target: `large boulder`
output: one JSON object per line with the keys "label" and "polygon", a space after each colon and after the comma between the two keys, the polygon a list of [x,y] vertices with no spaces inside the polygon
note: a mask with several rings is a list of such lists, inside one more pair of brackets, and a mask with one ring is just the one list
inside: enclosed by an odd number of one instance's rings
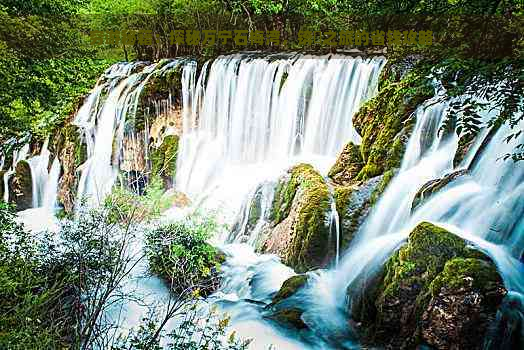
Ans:
{"label": "large boulder", "polygon": [[429,200],[433,195],[445,187],[449,184],[466,175],[469,172],[465,169],[463,169],[447,174],[441,178],[432,180],[429,181],[422,186],[417,193],[412,203],[411,211],[413,212],[418,207]]}
{"label": "large boulder", "polygon": [[33,203],[32,186],[32,177],[30,165],[27,161],[20,161],[16,166],[14,174],[10,178],[8,182],[9,186],[9,201],[16,205],[16,210],[21,211],[32,208]]}
{"label": "large boulder", "polygon": [[284,263],[299,272],[303,272],[313,269],[326,266],[330,259],[333,250],[331,246],[333,240],[330,236],[329,222],[331,197],[327,184],[323,178],[310,164],[299,164],[291,169],[277,183],[271,208],[270,219],[272,226],[260,250],[265,253],[273,253],[279,255]]}
{"label": "large boulder", "polygon": [[418,225],[410,234],[407,243],[394,253],[386,263],[382,271],[370,278],[367,283],[360,282],[360,294],[356,292],[355,286],[350,286],[350,312],[362,336],[364,342],[393,348],[414,349],[421,344],[439,349],[480,349],[491,322],[496,318],[497,310],[507,292],[500,276],[493,262],[483,253],[473,249],[461,238],[432,224],[426,222]]}

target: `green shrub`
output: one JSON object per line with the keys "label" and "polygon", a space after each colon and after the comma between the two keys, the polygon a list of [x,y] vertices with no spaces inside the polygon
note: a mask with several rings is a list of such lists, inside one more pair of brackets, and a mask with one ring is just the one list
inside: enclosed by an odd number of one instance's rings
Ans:
{"label": "green shrub", "polygon": [[184,293],[191,292],[206,295],[212,293],[219,285],[218,274],[220,266],[224,259],[224,255],[206,241],[220,228],[213,217],[197,215],[158,228],[147,234],[147,253],[151,271],[169,281],[173,290],[178,293]]}

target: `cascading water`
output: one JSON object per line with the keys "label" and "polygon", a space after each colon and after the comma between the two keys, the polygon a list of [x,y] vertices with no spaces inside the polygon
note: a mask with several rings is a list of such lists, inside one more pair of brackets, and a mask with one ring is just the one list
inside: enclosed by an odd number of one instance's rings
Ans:
{"label": "cascading water", "polygon": [[214,198],[220,198],[233,207],[233,212],[237,211],[240,203],[250,189],[262,181],[274,178],[291,165],[302,159],[325,171],[345,143],[349,141],[360,143],[360,138],[352,126],[352,116],[364,100],[374,94],[380,70],[385,61],[381,58],[361,59],[350,59],[338,56],[313,57],[298,55],[287,55],[261,56],[246,54],[218,57],[208,69],[204,67],[196,85],[192,113],[185,114],[184,129],[178,163],[176,185],[179,190],[195,198],[204,194],[208,195],[217,188]]}
{"label": "cascading water", "polygon": [[[153,75],[162,75],[169,70],[177,68],[185,60],[174,60],[157,68],[158,64],[145,65],[141,62],[116,64],[108,70],[88,97],[75,118],[74,124],[81,128],[87,145],[87,160],[81,167],[82,171],[77,194],[80,203],[83,198],[89,199],[91,205],[99,204],[111,190],[116,180],[119,170],[123,139],[126,132],[126,120],[135,117],[140,96],[144,88]],[[101,94],[107,90],[107,96],[101,101]]]}
{"label": "cascading water", "polygon": [[9,202],[9,180],[11,176],[15,173],[15,168],[19,162],[26,159],[29,153],[29,144],[25,144],[20,150],[15,150],[13,153],[13,159],[12,164],[9,170],[4,173],[3,177],[4,195],[3,199],[5,203]]}
{"label": "cascading water", "polygon": [[58,184],[60,173],[60,163],[57,156],[55,157],[50,168],[49,169],[50,152],[48,148],[48,139],[43,146],[40,154],[29,159],[28,162],[31,168],[32,186],[33,208],[44,208],[51,213],[53,213],[55,209],[57,198]]}

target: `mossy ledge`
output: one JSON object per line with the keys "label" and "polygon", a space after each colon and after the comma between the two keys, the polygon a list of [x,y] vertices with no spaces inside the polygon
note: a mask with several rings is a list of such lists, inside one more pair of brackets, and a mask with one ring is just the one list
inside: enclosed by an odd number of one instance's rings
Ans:
{"label": "mossy ledge", "polygon": [[362,137],[362,142],[360,148],[362,158],[364,165],[356,177],[357,180],[365,180],[381,174],[388,170],[399,167],[405,147],[406,136],[410,133],[413,121],[410,117],[415,110],[417,106],[434,94],[433,88],[427,78],[420,76],[414,72],[410,72],[403,79],[397,82],[388,81],[380,90],[378,95],[363,105],[353,118],[353,123],[356,129]]}
{"label": "mossy ledge", "polygon": [[421,345],[446,349],[482,349],[483,336],[488,332],[489,324],[495,319],[498,308],[507,292],[496,268],[490,258],[481,252],[470,247],[466,241],[444,229],[423,221],[410,233],[407,243],[394,253],[386,263],[381,272],[374,276],[373,283],[365,283],[362,295],[352,300],[350,310],[353,320],[357,322],[363,342],[374,345],[405,349],[414,349]]}

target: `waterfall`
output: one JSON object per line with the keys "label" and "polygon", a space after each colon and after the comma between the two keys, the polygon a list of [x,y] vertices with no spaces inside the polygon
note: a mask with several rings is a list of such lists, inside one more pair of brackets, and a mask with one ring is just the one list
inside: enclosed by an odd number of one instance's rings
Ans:
{"label": "waterfall", "polygon": [[[87,160],[81,167],[81,173],[77,195],[79,203],[84,198],[88,200],[91,205],[99,204],[112,189],[118,176],[123,151],[122,147],[124,136],[130,132],[127,127],[126,122],[136,116],[140,96],[144,88],[151,78],[156,75],[161,75],[187,61],[188,60],[173,60],[160,66],[156,63],[148,65],[142,62],[124,63],[119,63],[108,69],[88,97],[76,116],[74,122],[81,130],[85,142],[87,146]],[[132,135],[135,139],[144,139],[146,156],[149,142],[148,129],[142,136]],[[161,113],[164,109],[160,104],[156,105],[157,112]],[[189,65],[194,66],[194,62],[190,61]]]}
{"label": "waterfall", "polygon": [[194,198],[215,191],[217,197],[229,204],[234,203],[237,209],[248,191],[259,183],[274,177],[298,160],[304,159],[325,171],[347,141],[360,142],[360,137],[352,125],[352,116],[364,100],[375,93],[380,70],[385,62],[384,58],[356,59],[333,55],[315,57],[300,55],[276,55],[238,54],[227,56],[222,56],[203,68],[196,84],[191,113],[185,113],[176,180],[176,188]]}
{"label": "waterfall", "polygon": [[49,140],[46,140],[43,145],[39,155],[29,158],[28,161],[31,171],[33,208],[44,208],[50,212],[54,212],[56,206],[57,198],[58,184],[60,173],[60,163],[58,157],[55,157],[50,168],[49,169],[50,152],[48,148]]}
{"label": "waterfall", "polygon": [[9,179],[15,172],[16,167],[19,162],[26,159],[29,153],[29,144],[25,144],[20,150],[13,151],[13,159],[12,164],[8,171],[5,172],[3,176],[4,195],[3,202],[9,202]]}
{"label": "waterfall", "polygon": [[[453,161],[458,139],[454,133],[448,134],[438,132],[447,112],[445,103],[436,103],[432,98],[416,110],[417,122],[409,141],[399,174],[391,182],[343,258],[339,268],[327,274],[321,283],[328,283],[337,300],[343,300],[346,287],[364,271],[369,272],[378,269],[401,242],[405,240],[413,228],[422,221],[429,221],[446,228],[476,245],[490,255],[498,267],[508,289],[523,293],[524,289],[521,279],[524,269],[521,260],[524,207],[522,200],[524,189],[524,168],[519,164],[499,159],[502,155],[512,152],[515,146],[524,141],[523,135],[512,142],[504,142],[510,126],[503,125],[482,152],[479,160],[470,172],[458,180],[450,183],[411,213],[411,204],[418,189],[427,181],[441,177],[454,170]],[[478,145],[487,134],[486,130],[478,134],[478,139],[469,152],[474,153],[479,150]],[[486,122],[499,111],[486,109],[481,114]],[[471,160],[473,156],[469,153],[466,158]]]}

